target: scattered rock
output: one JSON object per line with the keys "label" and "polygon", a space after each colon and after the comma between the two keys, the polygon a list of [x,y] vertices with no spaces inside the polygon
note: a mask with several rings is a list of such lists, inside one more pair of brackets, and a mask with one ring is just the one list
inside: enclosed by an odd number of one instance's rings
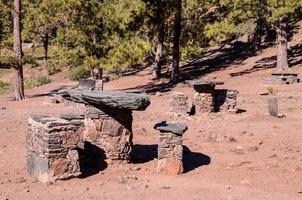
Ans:
{"label": "scattered rock", "polygon": [[160,97],[160,96],[164,95],[160,92],[156,92],[155,95],[156,96]]}
{"label": "scattered rock", "polygon": [[236,154],[244,154],[244,151],[242,146],[237,146],[236,149],[235,149],[230,150]]}
{"label": "scattered rock", "polygon": [[126,178],[123,176],[119,176],[118,179],[118,183],[123,184],[127,183],[127,178]]}
{"label": "scattered rock", "polygon": [[258,151],[258,147],[256,146],[251,146],[253,147],[249,147],[247,150],[247,151],[252,152]]}
{"label": "scattered rock", "polygon": [[15,183],[19,183],[18,184],[26,182],[26,179],[24,177],[20,177],[21,178],[17,178],[15,181]]}
{"label": "scattered rock", "polygon": [[237,142],[236,138],[232,136],[228,136],[227,138],[228,142],[232,143],[236,143]]}
{"label": "scattered rock", "polygon": [[126,177],[129,181],[129,179],[135,180],[139,179],[134,175],[130,175]]}
{"label": "scattered rock", "polygon": [[28,189],[24,189],[24,192],[29,193],[31,191]]}
{"label": "scattered rock", "polygon": [[166,189],[164,190],[168,189],[172,189],[171,188],[170,186],[163,186],[159,189]]}
{"label": "scattered rock", "polygon": [[134,171],[138,171],[141,170],[141,167],[131,167],[130,170]]}

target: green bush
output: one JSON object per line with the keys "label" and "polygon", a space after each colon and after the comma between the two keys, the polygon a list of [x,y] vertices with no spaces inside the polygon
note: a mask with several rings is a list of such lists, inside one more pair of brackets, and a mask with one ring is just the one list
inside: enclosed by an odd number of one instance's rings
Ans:
{"label": "green bush", "polygon": [[10,85],[5,82],[1,80],[0,81],[0,89],[2,89],[8,86],[8,85]]}
{"label": "green bush", "polygon": [[31,65],[32,68],[38,67],[39,65],[39,64],[33,56],[29,55],[24,55],[23,58],[23,64],[27,64]]}
{"label": "green bush", "polygon": [[84,79],[90,77],[90,70],[86,69],[85,67],[81,65],[81,66],[76,67],[71,69],[69,72],[69,79],[73,81],[77,81],[81,79]]}
{"label": "green bush", "polygon": [[53,55],[51,59],[48,62],[47,71],[49,75],[53,75],[57,73],[62,71],[62,69],[71,69],[83,64],[83,61],[85,57],[85,54],[79,50],[75,49],[70,50],[66,49],[58,49]]}
{"label": "green bush", "polygon": [[150,44],[137,37],[135,37],[130,40],[124,40],[117,46],[116,47],[109,51],[106,57],[100,59],[100,63],[102,67],[105,70],[111,72],[117,72],[134,67],[135,65],[143,63],[147,54],[150,52],[151,48]]}
{"label": "green bush", "polygon": [[204,52],[205,54],[205,49],[197,46],[195,46],[192,44],[193,45],[183,47],[182,49],[181,47],[181,59],[184,60],[189,60],[199,58]]}
{"label": "green bush", "polygon": [[1,80],[0,81],[0,94],[8,90],[9,88],[9,84]]}
{"label": "green bush", "polygon": [[41,86],[47,84],[51,82],[51,79],[50,78],[46,76],[41,75],[39,76],[38,76],[35,78],[25,80],[25,87],[26,89],[30,89],[32,88]]}
{"label": "green bush", "polygon": [[8,68],[18,65],[18,61],[19,59],[17,57],[13,56],[0,56],[0,68]]}

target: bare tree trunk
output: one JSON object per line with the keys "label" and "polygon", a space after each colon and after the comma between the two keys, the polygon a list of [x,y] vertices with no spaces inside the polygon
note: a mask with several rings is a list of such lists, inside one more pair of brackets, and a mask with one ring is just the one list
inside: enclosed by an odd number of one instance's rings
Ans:
{"label": "bare tree trunk", "polygon": [[182,25],[181,27],[182,8],[182,0],[175,0],[175,9],[174,28],[173,49],[173,53],[172,70],[170,80],[170,82],[175,83],[179,80],[180,73],[179,70],[180,52],[180,43],[181,31]]}
{"label": "bare tree trunk", "polygon": [[278,28],[277,29],[277,43],[278,41],[277,58],[277,68],[278,72],[285,72],[289,71],[288,59],[287,44],[287,18],[284,16],[280,18],[280,24]]}
{"label": "bare tree trunk", "polygon": [[48,32],[43,39],[44,56],[44,67],[47,67],[48,57],[48,51],[49,41],[49,37]]}
{"label": "bare tree trunk", "polygon": [[156,79],[159,79],[161,76],[161,69],[163,62],[162,64],[163,49],[164,45],[165,29],[165,23],[164,6],[162,1],[159,1],[158,5],[157,6],[157,18],[159,22],[158,26],[157,41],[157,46],[155,58],[155,62],[154,75]]}
{"label": "bare tree trunk", "polygon": [[14,0],[13,4],[14,4],[12,13],[13,17],[13,40],[14,44],[13,47],[15,55],[18,60],[18,65],[13,68],[13,73],[15,82],[14,87],[15,85],[15,100],[18,101],[22,100],[25,98],[24,91],[23,73],[22,58],[22,53],[21,32],[21,0]]}

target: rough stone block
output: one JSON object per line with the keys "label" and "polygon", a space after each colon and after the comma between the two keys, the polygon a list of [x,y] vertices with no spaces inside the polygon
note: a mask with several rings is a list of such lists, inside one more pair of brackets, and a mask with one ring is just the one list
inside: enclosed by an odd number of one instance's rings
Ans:
{"label": "rough stone block", "polygon": [[169,112],[171,112],[173,114],[180,115],[184,115],[188,113],[188,96],[186,94],[177,92],[173,92],[170,97],[169,102]]}

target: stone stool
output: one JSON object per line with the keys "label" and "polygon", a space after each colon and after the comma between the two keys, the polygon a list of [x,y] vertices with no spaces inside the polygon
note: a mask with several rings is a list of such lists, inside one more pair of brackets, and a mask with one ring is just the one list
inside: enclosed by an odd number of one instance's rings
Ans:
{"label": "stone stool", "polygon": [[187,130],[187,126],[184,124],[178,123],[162,122],[160,123],[155,125],[155,129],[160,131],[160,137],[158,147],[158,154],[157,169],[156,167],[157,172],[161,172],[165,173],[169,175],[175,175],[182,174],[184,170],[183,167],[183,155],[182,136],[185,132]]}
{"label": "stone stool", "polygon": [[59,179],[66,179],[80,175],[79,156],[77,149],[76,151],[77,146],[81,141],[81,130],[84,124],[81,118],[67,120],[59,118],[55,118],[46,116],[32,116],[29,120],[29,131],[26,138],[27,156],[27,170],[32,176],[44,183],[53,182]]}
{"label": "stone stool", "polygon": [[169,112],[176,115],[186,115],[188,111],[188,96],[186,94],[177,92],[173,92],[170,97],[169,102]]}
{"label": "stone stool", "polygon": [[208,80],[194,80],[185,82],[192,86],[193,86],[194,89],[193,104],[195,106],[195,110],[196,114],[199,114],[213,112],[215,111],[215,98],[214,100],[215,92],[215,86],[225,84],[222,82],[220,82]]}

